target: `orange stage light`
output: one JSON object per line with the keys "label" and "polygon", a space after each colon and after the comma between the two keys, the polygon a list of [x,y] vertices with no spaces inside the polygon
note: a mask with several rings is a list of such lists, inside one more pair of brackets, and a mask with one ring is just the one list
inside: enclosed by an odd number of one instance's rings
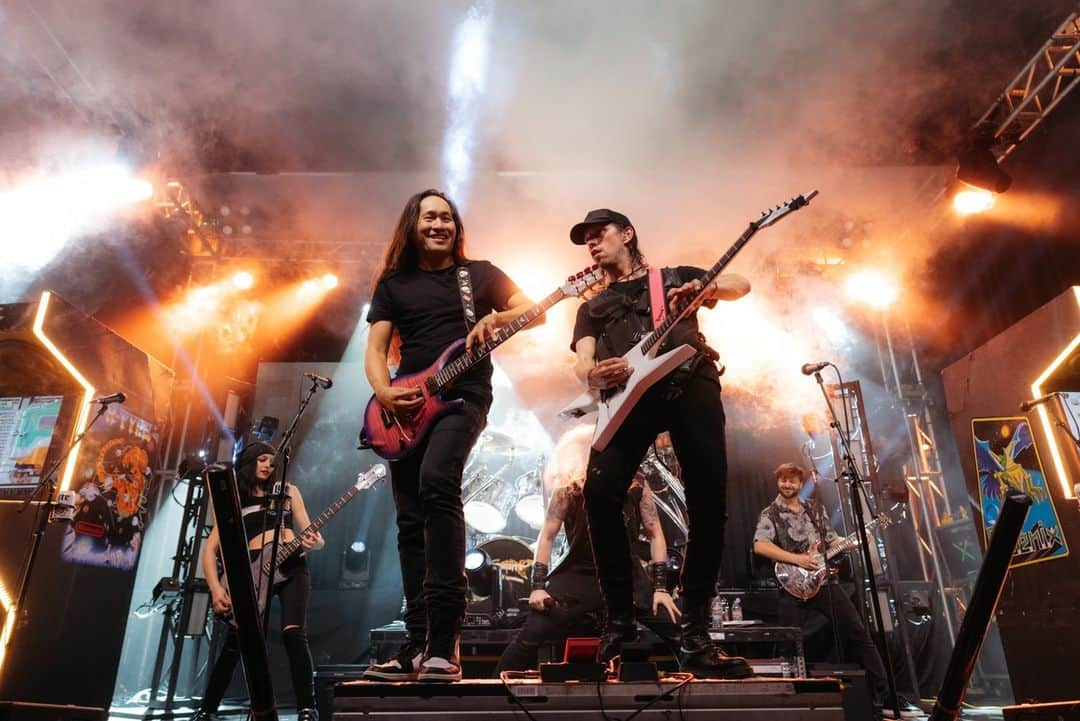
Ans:
{"label": "orange stage light", "polygon": [[850,298],[875,308],[883,310],[891,306],[899,296],[899,290],[894,279],[878,271],[871,269],[865,269],[852,274],[845,282],[845,290]]}
{"label": "orange stage light", "polygon": [[982,212],[992,207],[995,202],[995,197],[993,193],[987,190],[975,189],[970,189],[957,192],[953,199],[953,206],[955,211],[962,215],[968,215]]}
{"label": "orange stage light", "polygon": [[242,270],[236,272],[232,277],[232,283],[237,290],[248,290],[253,287],[255,280],[253,274],[246,270]]}
{"label": "orange stage light", "polygon": [[0,603],[5,613],[5,618],[2,631],[0,634],[0,669],[2,669],[6,655],[7,646],[11,637],[16,616],[16,611],[13,600],[8,593],[2,582],[0,582]]}
{"label": "orange stage light", "polygon": [[339,284],[339,280],[337,275],[333,273],[325,273],[319,280],[321,287],[326,290],[330,290],[336,288]]}

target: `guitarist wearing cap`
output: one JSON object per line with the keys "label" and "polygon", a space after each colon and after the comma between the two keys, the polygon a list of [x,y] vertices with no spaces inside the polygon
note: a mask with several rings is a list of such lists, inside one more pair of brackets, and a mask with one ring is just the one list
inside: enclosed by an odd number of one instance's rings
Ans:
{"label": "guitarist wearing cap", "polygon": [[[470,261],[465,255],[463,222],[456,207],[446,195],[432,188],[412,196],[405,204],[378,271],[368,319],[370,328],[365,356],[365,374],[386,416],[401,426],[424,411],[425,400],[419,386],[392,385],[389,364],[396,361],[398,377],[416,373],[433,363],[447,347],[464,337],[467,351],[492,339],[499,328],[513,321],[533,304],[501,270],[488,261]],[[413,453],[390,462],[392,487],[397,516],[399,557],[406,605],[407,642],[389,660],[368,667],[365,679],[385,681],[456,681],[461,679],[458,645],[466,606],[465,527],[461,488],[464,463],[485,424],[492,398],[490,358],[484,358],[449,387],[446,399],[463,401],[460,410],[438,418]]]}
{"label": "guitarist wearing cap", "polygon": [[[819,505],[815,513],[809,502],[800,499],[799,494],[805,484],[806,472],[794,463],[784,463],[775,470],[778,495],[760,514],[753,539],[753,551],[776,562],[792,564],[812,571],[821,567],[823,560],[815,553],[837,546],[841,541]],[[865,667],[871,688],[880,700],[886,693],[885,669],[877,648],[851,602],[837,583],[826,582],[817,594],[803,600],[781,590],[777,610],[780,624],[802,627],[809,616],[816,613],[825,616],[832,625],[847,657]]]}
{"label": "guitarist wearing cap", "polygon": [[[681,621],[683,670],[709,678],[740,678],[753,674],[745,659],[725,656],[708,636],[708,610],[719,572],[724,537],[726,478],[725,419],[715,352],[706,345],[697,327],[696,307],[674,326],[659,352],[688,343],[697,353],[645,391],[602,451],[591,450],[584,492],[590,534],[606,608],[606,621],[598,655],[603,662],[618,656],[624,642],[636,638],[631,555],[621,511],[629,486],[649,446],[660,432],[669,431],[674,451],[683,469],[690,528],[686,557],[680,580],[684,605]],[[569,232],[573,244],[585,245],[608,279],[607,289],[578,308],[571,348],[576,354],[575,373],[590,389],[603,393],[623,387],[633,371],[622,355],[665,320],[681,300],[696,297],[709,306],[720,300],[736,300],[750,291],[749,281],[736,274],[718,274],[702,295],[701,280],[707,272],[696,267],[650,268],[641,252],[636,229],[625,215],[608,209],[593,210]]]}

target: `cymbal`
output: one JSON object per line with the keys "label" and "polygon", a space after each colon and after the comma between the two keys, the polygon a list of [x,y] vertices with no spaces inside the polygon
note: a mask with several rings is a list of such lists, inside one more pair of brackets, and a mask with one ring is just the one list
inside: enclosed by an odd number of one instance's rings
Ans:
{"label": "cymbal", "polygon": [[474,450],[481,450],[485,452],[512,452],[515,448],[515,442],[513,437],[500,431],[492,430],[485,430],[480,435]]}

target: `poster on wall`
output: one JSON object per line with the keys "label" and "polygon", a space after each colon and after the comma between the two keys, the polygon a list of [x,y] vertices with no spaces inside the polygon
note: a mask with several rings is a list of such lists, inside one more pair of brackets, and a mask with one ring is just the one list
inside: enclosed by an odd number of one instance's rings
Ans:
{"label": "poster on wall", "polygon": [[1010,568],[1068,556],[1069,552],[1046,481],[1041,461],[1027,417],[972,418],[972,430],[979,484],[983,531],[987,543],[998,518],[1005,494],[1010,489],[1022,492],[1031,497],[1032,503],[1013,554]]}
{"label": "poster on wall", "polygon": [[70,562],[129,570],[135,569],[147,518],[146,504],[153,467],[152,461],[158,445],[158,428],[117,404],[113,404],[89,432],[83,441],[72,489],[76,492],[74,519],[65,532],[61,550],[63,559]]}

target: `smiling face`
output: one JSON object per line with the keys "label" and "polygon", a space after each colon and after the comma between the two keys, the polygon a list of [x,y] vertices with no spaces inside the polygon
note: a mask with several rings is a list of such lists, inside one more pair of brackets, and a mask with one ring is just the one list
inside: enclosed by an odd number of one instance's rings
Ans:
{"label": "smiling face", "polygon": [[779,476],[777,480],[777,485],[779,493],[786,501],[796,497],[801,490],[803,485],[803,481],[797,473],[786,473]]}
{"label": "smiling face", "polygon": [[430,257],[451,256],[458,234],[458,229],[450,205],[442,198],[432,194],[423,198],[420,203],[419,216],[415,230],[415,241],[420,255]]}

